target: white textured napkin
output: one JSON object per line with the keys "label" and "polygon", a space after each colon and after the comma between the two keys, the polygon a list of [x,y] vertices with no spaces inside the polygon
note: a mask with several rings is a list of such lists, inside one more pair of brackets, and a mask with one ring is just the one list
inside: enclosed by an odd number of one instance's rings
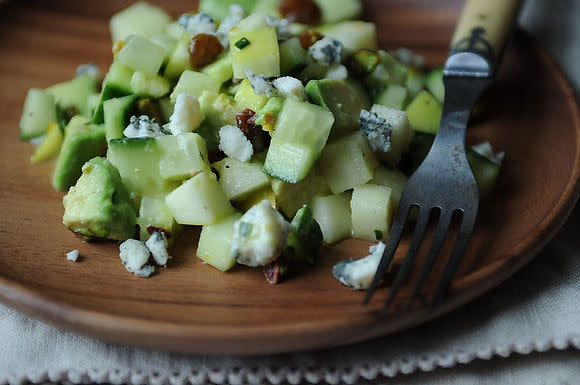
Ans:
{"label": "white textured napkin", "polygon": [[[357,345],[325,351],[275,356],[242,358],[238,357],[182,355],[113,345],[58,329],[27,317],[9,308],[0,305],[0,385],[50,382],[133,384],[283,384],[352,383],[401,384],[580,384],[580,205],[574,211],[564,228],[543,252],[519,273],[492,292],[448,315],[412,330]],[[580,0],[552,2],[528,0],[522,14],[521,23],[543,42],[580,90],[580,22]]]}

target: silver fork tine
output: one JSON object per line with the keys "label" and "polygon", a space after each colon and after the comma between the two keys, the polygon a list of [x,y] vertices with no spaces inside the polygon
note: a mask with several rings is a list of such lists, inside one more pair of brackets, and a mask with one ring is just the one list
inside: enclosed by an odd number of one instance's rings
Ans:
{"label": "silver fork tine", "polygon": [[410,207],[409,205],[401,201],[395,215],[395,218],[391,227],[386,243],[384,251],[375,274],[362,304],[367,306],[372,296],[378,287],[383,277],[391,263],[394,257],[395,252],[397,248],[409,213]]}
{"label": "silver fork tine", "polygon": [[438,255],[446,237],[451,219],[453,214],[446,210],[441,210],[434,237],[425,262],[417,282],[414,288],[410,299],[407,305],[407,310],[410,310],[420,291],[423,287]]}
{"label": "silver fork tine", "polygon": [[462,218],[458,235],[450,257],[431,302],[431,307],[434,307],[439,301],[444,294],[454,274],[458,267],[460,261],[465,252],[469,239],[472,234],[476,219],[477,207]]}
{"label": "silver fork tine", "polygon": [[422,244],[424,234],[428,224],[431,212],[431,208],[423,208],[419,207],[419,215],[414,229],[410,246],[403,262],[399,270],[391,287],[389,295],[384,305],[384,309],[387,310],[394,299],[401,286],[408,275],[412,267],[421,244]]}

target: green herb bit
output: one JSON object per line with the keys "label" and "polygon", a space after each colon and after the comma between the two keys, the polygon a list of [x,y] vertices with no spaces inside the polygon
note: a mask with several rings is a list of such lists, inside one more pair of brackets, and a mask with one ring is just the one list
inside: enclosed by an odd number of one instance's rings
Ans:
{"label": "green herb bit", "polygon": [[236,42],[234,44],[237,48],[241,50],[250,45],[250,41],[247,38],[243,37]]}
{"label": "green herb bit", "polygon": [[374,230],[376,240],[381,240],[383,237],[383,232],[381,230],[377,229]]}
{"label": "green herb bit", "polygon": [[242,236],[246,237],[251,234],[252,228],[252,224],[247,222],[241,222],[239,228],[239,234]]}

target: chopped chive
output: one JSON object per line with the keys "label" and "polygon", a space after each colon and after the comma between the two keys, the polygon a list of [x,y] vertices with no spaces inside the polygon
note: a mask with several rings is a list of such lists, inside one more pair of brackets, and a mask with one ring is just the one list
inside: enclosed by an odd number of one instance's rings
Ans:
{"label": "chopped chive", "polygon": [[247,38],[243,37],[236,42],[234,44],[237,48],[241,50],[248,46],[250,43],[250,42]]}
{"label": "chopped chive", "polygon": [[383,237],[383,232],[381,230],[377,229],[374,230],[376,240],[381,240]]}

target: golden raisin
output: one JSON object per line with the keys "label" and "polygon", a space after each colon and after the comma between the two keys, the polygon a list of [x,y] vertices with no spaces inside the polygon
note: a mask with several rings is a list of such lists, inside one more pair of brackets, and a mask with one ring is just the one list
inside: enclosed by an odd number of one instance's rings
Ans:
{"label": "golden raisin", "polygon": [[314,0],[283,0],[279,6],[279,10],[282,15],[291,22],[295,22],[312,25],[320,24],[322,17],[322,12]]}
{"label": "golden raisin", "polygon": [[188,48],[190,63],[193,69],[200,69],[213,62],[222,53],[224,49],[217,37],[215,35],[200,33],[195,36],[190,40]]}
{"label": "golden raisin", "polygon": [[300,42],[303,49],[307,49],[315,43],[323,38],[324,36],[320,33],[319,32],[309,28],[298,36]]}

